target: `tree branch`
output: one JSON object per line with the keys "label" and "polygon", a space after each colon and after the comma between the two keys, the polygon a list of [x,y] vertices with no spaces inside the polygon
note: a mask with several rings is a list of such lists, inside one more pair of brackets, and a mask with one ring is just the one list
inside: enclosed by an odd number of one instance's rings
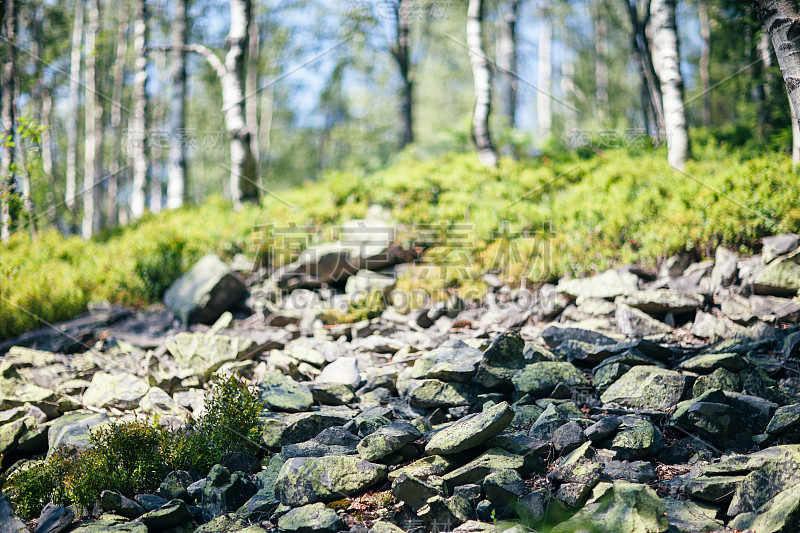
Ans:
{"label": "tree branch", "polygon": [[149,51],[176,51],[174,50],[197,53],[202,56],[210,65],[220,79],[222,79],[228,73],[221,59],[209,48],[200,44],[187,44],[183,45],[169,44],[163,44],[161,45],[152,45],[145,48]]}

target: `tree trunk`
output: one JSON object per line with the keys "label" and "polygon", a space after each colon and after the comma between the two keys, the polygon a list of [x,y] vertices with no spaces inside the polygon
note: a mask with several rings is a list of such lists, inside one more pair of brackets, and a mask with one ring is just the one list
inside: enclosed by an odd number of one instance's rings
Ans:
{"label": "tree trunk", "polygon": [[99,190],[97,181],[100,175],[102,107],[99,103],[96,79],[96,63],[97,51],[96,46],[99,30],[99,12],[97,0],[88,0],[88,27],[86,33],[86,53],[84,86],[85,118],[85,133],[83,199],[83,211],[82,238],[88,239],[100,230],[100,215],[98,211]]}
{"label": "tree trunk", "polygon": [[[152,110],[149,120],[150,128],[158,140],[150,151],[150,189],[149,210],[155,214],[160,213],[162,208],[164,175],[168,165],[169,152],[164,150],[162,132],[166,130],[167,120],[167,115],[165,107],[165,98],[156,98],[153,103]],[[158,54],[155,59],[155,69],[158,88],[166,87],[167,59],[166,54]]]}
{"label": "tree trunk", "polygon": [[[574,66],[572,62],[568,60],[562,64],[561,71],[561,87],[565,100],[569,99],[571,95],[577,95],[574,79]],[[577,129],[577,118],[575,110],[572,106],[568,107],[565,106],[563,110],[565,123],[565,130],[568,135],[572,135]]]}
{"label": "tree trunk", "polygon": [[645,124],[652,123],[655,129],[653,138],[657,141],[665,129],[664,122],[660,83],[654,67],[650,43],[647,34],[646,28],[650,10],[650,0],[644,1],[645,21],[640,18],[638,6],[638,0],[624,0],[628,12],[631,25],[631,44],[638,66],[641,83],[642,105]]}
{"label": "tree trunk", "polygon": [[668,158],[670,165],[679,170],[684,169],[686,160],[692,155],[687,129],[683,90],[684,86],[680,68],[679,50],[675,14],[676,0],[654,0],[651,4],[651,15],[653,27],[654,47],[654,59],[656,59],[656,69],[660,80],[664,115],[666,140],[668,149]]}
{"label": "tree trunk", "polygon": [[127,32],[128,28],[126,2],[119,2],[119,18],[115,58],[113,73],[113,90],[111,106],[111,116],[110,120],[113,138],[112,154],[109,169],[107,207],[106,205],[107,223],[112,226],[118,224],[118,190],[121,153],[122,103],[125,69],[125,60],[127,53]]}
{"label": "tree trunk", "polygon": [[228,37],[228,50],[225,57],[224,74],[221,78],[223,103],[226,128],[230,137],[231,173],[230,188],[231,198],[236,209],[240,209],[243,201],[258,201],[259,192],[255,170],[255,161],[250,142],[250,133],[245,122],[243,86],[244,82],[245,53],[248,47],[248,31],[251,14],[251,0],[230,0],[230,25]]}
{"label": "tree trunk", "polygon": [[516,99],[518,86],[517,74],[516,26],[519,4],[519,0],[512,0],[508,5],[508,11],[502,15],[501,26],[497,43],[497,61],[500,90],[501,112],[505,126],[511,128],[516,127]]}
{"label": "tree trunk", "polygon": [[710,77],[710,54],[711,34],[708,7],[705,0],[698,0],[698,11],[700,23],[701,36],[703,40],[699,67],[701,83],[703,92],[703,98],[702,119],[704,127],[710,127],[711,123],[711,107],[710,94],[711,90]]}
{"label": "tree trunk", "polygon": [[401,79],[400,102],[400,138],[399,145],[402,149],[414,142],[413,126],[413,90],[414,86],[410,52],[410,17],[413,4],[408,1],[399,0],[395,6],[395,32],[396,40],[390,50],[397,66]]}
{"label": "tree trunk", "polygon": [[[169,209],[180,208],[183,204],[185,196],[186,172],[186,113],[185,109],[186,95],[186,51],[180,48],[176,48],[170,51],[172,66],[172,89],[170,109],[170,150],[168,170],[167,205]],[[175,0],[174,5],[174,10],[172,22],[171,43],[178,45],[184,45],[187,41],[187,0]]]}
{"label": "tree trunk", "polygon": [[138,0],[136,18],[134,26],[134,42],[135,72],[132,98],[133,102],[133,115],[130,122],[127,142],[129,153],[133,168],[133,179],[131,197],[131,215],[134,220],[141,218],[144,214],[146,207],[146,190],[148,178],[148,153],[146,140],[147,134],[147,100],[146,87],[148,74],[146,69],[147,65],[146,51],[147,33],[147,9],[146,0]]}
{"label": "tree trunk", "polygon": [[16,104],[16,37],[18,25],[18,9],[17,0],[6,0],[4,21],[6,42],[4,59],[2,69],[2,87],[0,105],[0,120],[2,120],[3,141],[2,152],[0,156],[0,197],[0,240],[6,241],[10,236],[11,217],[8,199],[14,188],[14,174],[10,168],[15,159],[15,148],[14,144],[15,134]]}
{"label": "tree trunk", "polygon": [[784,80],[791,106],[793,117],[793,128],[800,128],[800,84],[800,7],[794,0],[758,0],[756,3],[759,15],[770,36]]}
{"label": "tree trunk", "polygon": [[541,27],[539,35],[538,48],[537,73],[537,91],[536,95],[537,107],[537,124],[540,136],[543,141],[551,135],[552,131],[551,86],[551,75],[552,71],[551,54],[551,35],[552,29],[549,21],[541,20]]}
{"label": "tree trunk", "polygon": [[608,22],[600,12],[600,6],[596,5],[597,11],[594,18],[595,42],[595,97],[597,109],[597,118],[602,124],[609,117],[609,100],[608,87],[609,79],[607,58],[608,54]]}
{"label": "tree trunk", "polygon": [[74,7],[75,11],[73,25],[71,49],[71,56],[69,86],[69,104],[70,114],[66,122],[67,149],[66,160],[66,175],[65,204],[72,213],[73,225],[75,220],[78,150],[78,135],[81,67],[82,51],[81,47],[84,30],[83,14],[84,8],[84,0],[74,0]]}
{"label": "tree trunk", "polygon": [[491,138],[489,126],[489,119],[491,111],[491,73],[487,56],[484,49],[482,36],[483,8],[484,4],[483,0],[469,0],[466,36],[473,76],[475,96],[475,107],[473,115],[473,137],[477,147],[479,161],[488,166],[497,166],[497,155]]}
{"label": "tree trunk", "polygon": [[247,62],[245,84],[245,112],[247,129],[250,133],[250,146],[254,161],[256,180],[260,176],[259,131],[258,113],[259,93],[258,87],[259,75],[259,61],[260,35],[255,13],[251,13],[248,30],[249,38],[247,54]]}

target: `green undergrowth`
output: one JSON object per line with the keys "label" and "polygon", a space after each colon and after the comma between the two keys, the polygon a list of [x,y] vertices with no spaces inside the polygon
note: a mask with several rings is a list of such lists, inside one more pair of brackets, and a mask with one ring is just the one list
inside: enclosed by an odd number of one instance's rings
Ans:
{"label": "green undergrowth", "polygon": [[553,280],[564,274],[580,275],[635,261],[649,267],[683,248],[694,252],[698,259],[711,255],[719,243],[747,253],[757,249],[764,235],[800,230],[800,205],[797,201],[797,177],[786,154],[773,150],[757,155],[720,145],[713,135],[696,135],[695,156],[683,173],[669,169],[664,148],[654,149],[645,145],[607,150],[556,151],[521,161],[503,160],[497,169],[482,168],[473,154],[453,154],[424,162],[401,158],[389,168],[371,174],[331,173],[322,181],[267,195],[260,206],[250,206],[236,214],[221,200],[153,216],[89,242],[45,232],[35,243],[20,233],[0,250],[0,338],[7,338],[31,328],[77,315],[92,301],[107,301],[142,307],[158,301],[168,284],[204,253],[215,252],[228,259],[240,251],[262,262],[281,244],[270,228],[291,227],[307,244],[335,239],[338,223],[365,215],[370,204],[382,205],[401,224],[400,241],[422,251],[426,269],[410,269],[397,287],[444,298],[453,291],[468,297],[480,297],[485,289],[480,277],[488,270],[514,282],[526,279],[533,283]]}
{"label": "green undergrowth", "polygon": [[207,397],[204,413],[198,420],[184,428],[175,430],[159,425],[157,419],[141,418],[132,421],[112,423],[93,429],[90,434],[91,447],[83,452],[59,448],[42,460],[29,462],[7,475],[3,484],[3,493],[8,495],[17,514],[26,519],[36,518],[47,503],[51,501],[60,505],[76,504],[83,509],[90,509],[103,490],[117,491],[130,498],[139,493],[150,493],[159,487],[166,474],[175,470],[186,470],[204,477],[212,467],[233,452],[259,453],[258,416],[264,406],[256,393],[236,377],[231,376],[215,381]]}

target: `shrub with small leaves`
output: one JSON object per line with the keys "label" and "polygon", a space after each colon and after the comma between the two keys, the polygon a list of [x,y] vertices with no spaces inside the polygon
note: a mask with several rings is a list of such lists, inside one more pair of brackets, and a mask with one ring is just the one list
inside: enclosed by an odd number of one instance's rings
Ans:
{"label": "shrub with small leaves", "polygon": [[222,454],[239,451],[253,453],[257,452],[260,438],[258,426],[258,417],[265,407],[264,403],[253,388],[249,387],[243,379],[231,375],[220,378],[214,382],[205,402],[205,412],[198,421],[196,428],[199,433],[206,435],[209,443],[217,448]]}

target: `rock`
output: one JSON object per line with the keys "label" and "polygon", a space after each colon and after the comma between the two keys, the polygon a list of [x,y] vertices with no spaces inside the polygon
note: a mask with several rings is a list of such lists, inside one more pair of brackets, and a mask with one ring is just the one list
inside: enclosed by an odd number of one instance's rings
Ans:
{"label": "rock", "polygon": [[253,525],[249,525],[249,521],[238,515],[232,514],[220,516],[194,530],[194,533],[266,533],[265,529],[261,527]]}
{"label": "rock", "polygon": [[612,415],[604,416],[604,417],[584,430],[584,434],[590,441],[597,442],[602,440],[613,433],[622,423],[622,418]]}
{"label": "rock", "polygon": [[[160,508],[169,502],[169,500],[153,494],[138,494],[134,497],[134,501],[140,505],[146,512]],[[196,498],[192,497],[193,502]],[[201,480],[198,484],[202,484]]]}
{"label": "rock", "polygon": [[586,485],[594,485],[599,479],[603,468],[602,464],[593,461],[594,451],[587,442],[560,459],[555,465],[553,469],[548,472],[547,477],[552,480],[564,483],[578,483]]}
{"label": "rock", "polygon": [[684,491],[688,495],[701,500],[716,503],[725,503],[730,501],[736,489],[745,476],[700,476],[687,479],[684,483]]}
{"label": "rock", "polygon": [[709,313],[698,311],[689,333],[698,337],[714,340],[722,338],[745,334],[746,329],[722,318]]}
{"label": "rock", "polygon": [[558,346],[568,340],[573,340],[598,345],[609,345],[616,344],[615,340],[599,333],[585,329],[575,327],[563,326],[556,324],[551,324],[542,331],[541,336],[547,345],[552,348]]}
{"label": "rock", "polygon": [[356,358],[352,357],[340,357],[325,367],[315,381],[319,383],[342,383],[354,390],[358,388],[362,382],[362,379],[357,366]]}
{"label": "rock", "polygon": [[162,389],[158,387],[151,387],[147,393],[143,396],[139,402],[139,411],[161,416],[175,416],[183,418],[188,414],[185,408],[184,408]]}
{"label": "rock", "polygon": [[650,315],[659,315],[669,313],[678,314],[692,312],[704,304],[704,297],[696,293],[688,293],[667,289],[653,289],[639,291],[617,298],[616,303],[626,305],[644,312]]}
{"label": "rock", "polygon": [[524,525],[528,527],[534,527],[543,520],[547,512],[551,497],[550,493],[547,489],[541,488],[519,498],[515,507],[518,516]]}
{"label": "rock", "polygon": [[622,424],[608,444],[603,446],[614,451],[617,459],[630,461],[641,459],[647,456],[659,442],[661,436],[651,422],[645,418],[632,415],[622,416]]}
{"label": "rock", "polygon": [[620,303],[618,304],[615,316],[619,330],[626,336],[639,338],[653,335],[666,334],[671,332],[672,328],[668,325],[635,308]]}
{"label": "rock", "polygon": [[187,489],[193,482],[197,481],[188,471],[173,471],[168,474],[162,482],[157,492],[157,495],[167,500],[180,499],[190,502]]}
{"label": "rock", "polygon": [[382,521],[376,521],[371,528],[373,533],[406,533],[403,529],[396,525],[390,522]]}
{"label": "rock", "polygon": [[425,479],[432,475],[440,476],[450,471],[459,466],[460,462],[457,457],[452,457],[432,455],[413,462],[403,467],[397,468],[388,473],[389,481],[393,481],[402,474],[405,473],[416,478]]}
{"label": "rock", "polygon": [[386,477],[388,470],[386,466],[375,464],[353,456],[329,456],[317,458],[293,458],[285,462],[278,475],[275,492],[284,505],[298,506],[313,503],[334,501],[361,491]]}
{"label": "rock", "polygon": [[342,426],[351,420],[353,414],[350,410],[331,407],[327,407],[314,412],[292,414],[281,420],[273,420],[274,425],[268,423],[264,430],[264,442],[269,447],[277,447],[287,444],[294,444],[312,439],[322,431],[335,426]]}
{"label": "rock", "polygon": [[10,503],[7,496],[4,494],[0,494],[0,530],[4,533],[28,533],[28,529],[23,521],[16,516]]}
{"label": "rock", "polygon": [[711,288],[715,291],[731,285],[735,281],[738,270],[738,257],[736,253],[724,247],[720,246],[716,248],[715,259],[715,263],[711,273]]}
{"label": "rock", "polygon": [[344,529],[344,524],[334,510],[328,508],[322,503],[316,503],[295,508],[279,518],[278,523],[279,530],[297,533],[313,533],[320,532],[335,533]]}
{"label": "rock", "polygon": [[769,263],[776,258],[783,255],[787,255],[797,249],[800,244],[800,236],[793,233],[764,237],[763,242],[762,255],[762,259],[765,264]]}
{"label": "rock", "polygon": [[557,454],[561,455],[576,449],[586,442],[587,438],[582,427],[575,421],[564,424],[553,432],[553,446]]}
{"label": "rock", "polygon": [[635,366],[613,384],[600,396],[603,404],[612,403],[633,409],[649,409],[659,411],[668,411],[680,401],[687,390],[688,382],[687,377],[677,372],[653,366]]}
{"label": "rock", "polygon": [[260,349],[248,338],[224,335],[220,334],[210,335],[203,333],[191,333],[183,332],[167,338],[166,346],[178,367],[170,367],[167,360],[157,373],[154,378],[170,380],[177,376],[182,379],[197,376],[202,381],[209,380],[215,372],[225,364],[243,360],[251,357]]}
{"label": "rock", "polygon": [[294,412],[309,411],[313,403],[313,398],[312,394],[307,387],[276,371],[269,371],[264,374],[259,384],[259,396],[266,403],[267,407],[275,411]]}
{"label": "rock", "polygon": [[618,296],[634,293],[638,290],[639,278],[633,273],[616,270],[609,270],[603,273],[588,278],[569,280],[561,280],[556,287],[558,291],[567,295],[574,300],[579,297],[589,297],[613,299]]}
{"label": "rock", "polygon": [[716,519],[717,509],[712,506],[698,503],[688,500],[668,497],[660,499],[671,528],[670,531],[675,530],[675,533],[709,533],[713,531],[722,530],[724,523],[720,520]]}
{"label": "rock", "polygon": [[797,254],[793,254],[793,257],[787,258],[777,259],[769,264],[756,274],[754,281],[753,287],[755,294],[776,296],[783,297],[791,297],[797,295],[800,284],[800,265],[796,262],[797,258]]}
{"label": "rock", "polygon": [[141,533],[149,533],[147,526],[139,522],[129,522],[122,518],[113,516],[105,518],[87,523],[79,523],[77,527],[70,532],[73,533],[104,533],[108,532]]}
{"label": "rock", "polygon": [[766,433],[773,435],[778,435],[784,433],[790,429],[795,428],[800,424],[800,403],[778,408],[766,428]]}
{"label": "rock", "polygon": [[411,374],[416,378],[423,378],[438,379],[444,381],[468,382],[475,374],[478,364],[483,359],[483,353],[458,339],[446,342],[415,363],[414,368],[422,363],[426,363],[427,369],[418,375]]}
{"label": "rock", "polygon": [[[428,482],[402,472],[392,483],[392,495],[399,500],[403,502],[416,512],[431,498],[435,496],[446,496],[446,492],[443,480],[436,476],[429,476]],[[435,479],[439,483],[432,483]]]}
{"label": "rock", "polygon": [[[52,503],[48,503],[43,509],[39,517],[36,522],[36,526],[35,533],[60,533],[70,526],[75,517],[74,512],[70,509],[66,507],[56,505]],[[2,528],[4,532],[9,530],[5,529],[5,523]]]}
{"label": "rock", "polygon": [[534,397],[545,397],[553,391],[557,385],[562,384],[569,386],[587,386],[588,382],[581,372],[575,367],[569,363],[561,362],[539,362],[528,365],[513,376],[512,381],[515,387],[521,394],[529,394]]}
{"label": "rock", "polygon": [[733,353],[717,353],[715,354],[704,354],[693,357],[680,363],[679,368],[692,372],[703,373],[708,373],[720,368],[733,372],[738,372],[745,369],[746,363],[739,354]]}
{"label": "rock", "polygon": [[430,498],[423,507],[418,510],[417,514],[431,530],[435,525],[441,525],[446,528],[457,526],[471,518],[472,510],[468,502],[457,496],[446,498],[438,495]]}
{"label": "rock", "polygon": [[474,404],[476,400],[476,395],[472,386],[468,384],[454,383],[449,383],[433,379],[420,380],[418,386],[410,390],[409,395],[410,404],[414,407],[426,409],[441,407],[447,407],[466,406]]}
{"label": "rock", "polygon": [[552,403],[547,406],[544,412],[540,415],[530,429],[528,435],[533,438],[545,441],[551,441],[554,433],[557,429],[568,422],[570,414],[566,409],[561,406]]}
{"label": "rock", "polygon": [[498,448],[492,448],[477,458],[463,466],[445,474],[443,478],[450,489],[459,485],[481,482],[490,473],[494,471],[509,469],[513,469],[517,470],[526,468],[526,458],[516,455],[510,453]]}
{"label": "rock", "polygon": [[201,322],[207,324],[212,324],[225,312],[236,306],[247,297],[248,292],[242,279],[215,255],[211,254],[203,257],[187,272],[175,281],[167,290],[164,295],[165,306],[180,320],[185,323]]}
{"label": "rock", "polygon": [[466,484],[464,485],[456,486],[453,490],[453,495],[457,495],[463,498],[467,501],[471,503],[477,503],[481,497],[482,491],[482,486],[475,484]]}
{"label": "rock", "polygon": [[109,423],[109,418],[106,414],[83,411],[76,411],[62,416],[52,422],[48,434],[49,457],[56,449],[63,447],[80,451],[88,448],[92,445],[89,439],[90,430],[100,425]]}
{"label": "rock", "polygon": [[423,436],[418,429],[408,422],[397,421],[380,427],[380,428],[362,439],[357,446],[358,453],[365,461],[376,461],[400,449],[407,444],[416,440]]}
{"label": "rock", "polygon": [[[727,512],[730,517],[742,513],[755,512],[775,498],[782,492],[800,486],[800,477],[798,473],[798,465],[800,465],[800,446],[796,445],[777,446],[777,453],[762,466],[746,475],[739,484],[734,494]],[[800,494],[794,490],[794,505],[797,505]],[[799,515],[794,519],[800,519]]]}
{"label": "rock", "polygon": [[100,408],[116,408],[122,410],[130,410],[138,408],[140,401],[151,388],[146,381],[134,375],[125,373],[112,374],[104,372],[96,372],[93,377],[90,385],[83,395],[83,403]]}
{"label": "rock", "polygon": [[383,275],[366,269],[358,270],[353,276],[348,278],[345,287],[345,293],[349,295],[363,295],[378,291],[387,294],[396,286],[396,280],[392,277]]}
{"label": "rock", "polygon": [[355,448],[360,440],[358,437],[349,431],[341,427],[331,427],[320,432],[314,439],[316,441],[322,444],[330,446],[339,446]]}
{"label": "rock", "polygon": [[176,499],[169,502],[161,508],[143,514],[138,520],[145,524],[149,532],[155,532],[166,531],[170,529],[179,527],[192,521],[192,516],[185,502],[181,500]]}
{"label": "rock", "polygon": [[603,468],[602,477],[607,479],[628,481],[634,483],[649,483],[656,480],[657,476],[654,468],[651,463],[644,461],[625,461],[611,460],[604,463]]}
{"label": "rock", "polygon": [[473,381],[483,386],[491,389],[496,387],[509,385],[514,374],[528,363],[524,355],[525,343],[518,332],[507,332],[496,337],[484,353]]}
{"label": "rock", "polygon": [[655,492],[648,486],[618,481],[612,484],[604,483],[596,486],[592,497],[582,509],[568,520],[552,529],[552,533],[570,533],[590,527],[606,532],[633,533],[665,533],[669,527],[669,522],[665,516],[662,504]]}
{"label": "rock", "polygon": [[693,397],[697,398],[706,392],[712,389],[721,389],[725,391],[739,391],[741,387],[740,381],[737,375],[723,368],[718,368],[709,375],[705,376],[699,376],[695,381],[693,388]]}
{"label": "rock", "polygon": [[220,465],[215,465],[210,471],[207,479],[202,485],[202,492],[201,503],[203,520],[207,522],[220,515],[236,510],[249,500],[257,491],[257,487],[246,475],[239,472],[232,473],[226,468]]}
{"label": "rock", "polygon": [[524,481],[517,471],[509,469],[507,470],[501,470],[490,473],[483,482],[483,489],[486,496],[498,509],[503,509],[511,506],[515,504],[518,498],[522,496],[527,490]]}
{"label": "rock", "polygon": [[348,386],[342,383],[326,382],[311,382],[308,386],[315,402],[325,405],[345,405],[353,403],[357,401],[356,396]]}
{"label": "rock", "polygon": [[442,455],[458,453],[480,445],[500,433],[509,426],[514,417],[514,412],[507,402],[503,402],[487,409],[482,413],[471,415],[440,431],[433,436],[425,448],[426,453],[433,455]]}
{"label": "rock", "polygon": [[103,508],[116,514],[128,518],[136,518],[147,512],[139,503],[124,496],[117,492],[105,490],[100,493],[100,503]]}

